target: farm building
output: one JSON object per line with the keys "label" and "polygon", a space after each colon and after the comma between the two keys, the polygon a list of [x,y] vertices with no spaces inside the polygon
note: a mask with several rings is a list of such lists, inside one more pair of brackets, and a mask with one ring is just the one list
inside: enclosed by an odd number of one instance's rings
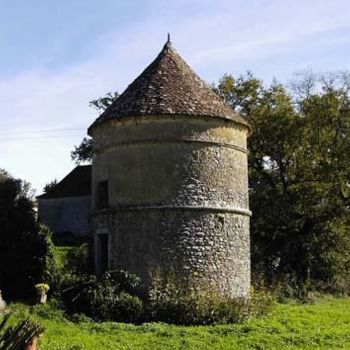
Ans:
{"label": "farm building", "polygon": [[89,217],[91,209],[91,165],[78,166],[71,171],[68,175],[46,193],[37,197],[38,205],[38,219],[52,230],[56,239],[66,239],[80,237],[88,237],[90,232],[90,222]]}

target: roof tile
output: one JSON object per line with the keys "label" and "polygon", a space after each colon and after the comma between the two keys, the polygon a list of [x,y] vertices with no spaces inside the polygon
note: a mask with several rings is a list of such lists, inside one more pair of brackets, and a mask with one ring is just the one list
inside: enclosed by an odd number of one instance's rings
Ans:
{"label": "roof tile", "polygon": [[168,40],[163,48],[157,57],[128,87],[117,99],[114,103],[101,114],[89,128],[89,133],[94,126],[111,119],[119,119],[131,116],[164,115],[185,115],[215,117],[229,119],[243,125],[249,126],[248,122],[244,119],[230,107],[195,73],[179,55]]}

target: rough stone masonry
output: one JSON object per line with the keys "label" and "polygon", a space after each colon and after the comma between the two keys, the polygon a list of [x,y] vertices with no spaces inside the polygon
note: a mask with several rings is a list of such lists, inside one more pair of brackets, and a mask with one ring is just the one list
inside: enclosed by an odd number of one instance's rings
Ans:
{"label": "rough stone masonry", "polygon": [[95,152],[92,168],[92,223],[95,246],[95,262],[97,271],[108,269],[123,269],[139,275],[147,288],[151,282],[151,271],[175,271],[181,278],[195,280],[198,285],[209,287],[224,295],[244,298],[248,296],[250,283],[250,249],[247,156],[247,137],[250,132],[250,125],[219,98],[188,66],[168,41],[158,56],[124,92],[87,130],[94,140]]}

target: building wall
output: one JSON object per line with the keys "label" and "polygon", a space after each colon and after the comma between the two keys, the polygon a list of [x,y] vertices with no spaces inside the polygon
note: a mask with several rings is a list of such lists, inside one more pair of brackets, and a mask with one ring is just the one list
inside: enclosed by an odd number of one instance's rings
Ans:
{"label": "building wall", "polygon": [[38,212],[39,220],[50,228],[56,234],[69,232],[77,236],[82,236],[89,235],[90,229],[89,217],[91,209],[91,196],[83,196],[81,197],[72,197],[39,199],[38,208]]}
{"label": "building wall", "polygon": [[[150,271],[174,269],[182,276],[197,280],[199,284],[209,284],[223,293],[236,297],[248,296],[250,280],[249,212],[246,138],[248,129],[225,119],[196,117],[163,117],[132,118],[122,121],[112,121],[98,126],[93,133],[97,153],[93,162],[93,198],[97,198],[96,191],[99,182],[108,180],[109,208],[99,211],[94,200],[93,230],[95,235],[109,232],[109,267],[128,270],[139,275],[149,284]],[[95,259],[98,266],[98,251]]]}

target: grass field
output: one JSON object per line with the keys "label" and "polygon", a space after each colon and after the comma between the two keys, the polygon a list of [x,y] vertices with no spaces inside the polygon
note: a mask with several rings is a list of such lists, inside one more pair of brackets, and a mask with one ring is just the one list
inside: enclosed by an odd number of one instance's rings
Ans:
{"label": "grass field", "polygon": [[12,305],[13,314],[12,323],[24,317],[29,317],[41,323],[46,327],[46,331],[41,341],[40,350],[78,350],[83,349],[100,350],[119,349],[160,350],[181,349],[186,350],[242,349],[304,349],[350,349],[350,298],[324,298],[312,304],[297,305],[289,304],[278,304],[272,313],[264,318],[251,320],[237,325],[225,325],[188,327],[154,323],[149,323],[137,326],[130,324],[115,323],[111,322],[97,323],[90,321],[75,323],[70,322],[58,311],[54,310],[48,306],[40,306],[30,307],[18,304]]}

